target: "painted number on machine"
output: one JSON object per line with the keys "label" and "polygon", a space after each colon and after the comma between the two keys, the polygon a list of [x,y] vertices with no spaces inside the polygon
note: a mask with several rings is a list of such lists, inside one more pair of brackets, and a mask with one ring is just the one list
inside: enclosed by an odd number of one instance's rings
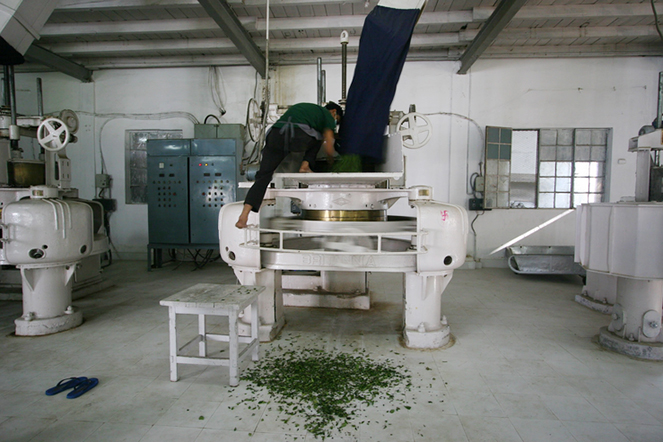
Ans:
{"label": "painted number on machine", "polygon": [[444,211],[440,211],[441,217],[441,219],[443,222],[448,220],[446,219],[449,219],[450,215],[449,215],[447,210],[442,210]]}

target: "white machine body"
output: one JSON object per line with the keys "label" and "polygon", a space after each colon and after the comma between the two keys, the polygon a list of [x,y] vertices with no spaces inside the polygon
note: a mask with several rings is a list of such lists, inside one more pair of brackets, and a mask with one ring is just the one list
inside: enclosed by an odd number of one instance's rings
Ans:
{"label": "white machine body", "polygon": [[[235,225],[243,206],[241,202],[224,205],[219,215],[220,254],[223,260],[233,267],[240,283],[267,285],[259,305],[261,340],[268,341],[276,336],[285,322],[283,315],[283,272],[292,270],[321,272],[318,281],[351,290],[353,285],[360,291],[365,291],[365,278],[349,278],[349,287],[327,274],[338,273],[345,279],[351,273],[382,272],[405,273],[404,314],[404,342],[410,348],[440,348],[450,343],[450,333],[446,318],[441,315],[441,295],[451,279],[453,271],[465,262],[467,237],[469,225],[466,211],[461,207],[432,200],[432,188],[423,186],[406,189],[383,186],[391,180],[400,180],[402,173],[387,172],[383,173],[276,174],[274,181],[281,184],[268,190],[259,214],[251,212],[246,229],[237,229]],[[406,198],[414,213],[411,217],[391,217],[386,212],[400,198]],[[326,294],[327,299],[312,302],[310,292],[306,302],[287,304],[327,307],[348,307],[348,303],[330,301],[329,298],[339,298],[333,293]],[[290,207],[290,201],[301,207],[302,216],[280,216],[279,207]],[[368,294],[365,299],[349,307],[367,309]],[[322,285],[313,289],[315,296],[325,298]],[[354,214],[369,213],[372,219],[354,219]],[[401,155],[401,145],[388,149]]]}
{"label": "white machine body", "polygon": [[588,270],[603,278],[608,288],[616,284],[616,293],[611,311],[612,323],[600,330],[599,343],[606,348],[635,357],[654,360],[663,360],[663,334],[661,330],[663,307],[663,235],[660,228],[663,224],[663,203],[646,201],[649,187],[650,150],[663,148],[663,131],[657,130],[629,140],[629,150],[637,152],[639,165],[636,176],[636,202],[628,202],[584,204],[578,208],[575,251],[575,260]]}
{"label": "white machine body", "polygon": [[[2,211],[2,243],[6,262],[19,268],[22,276],[23,298],[23,316],[15,320],[17,335],[30,336],[43,335],[65,330],[78,326],[82,323],[82,314],[74,310],[71,304],[71,288],[76,265],[92,253],[94,245],[93,222],[93,213],[90,205],[76,201],[68,201],[49,197],[48,190],[32,188],[33,197],[7,204]],[[53,189],[56,197],[58,189]]]}

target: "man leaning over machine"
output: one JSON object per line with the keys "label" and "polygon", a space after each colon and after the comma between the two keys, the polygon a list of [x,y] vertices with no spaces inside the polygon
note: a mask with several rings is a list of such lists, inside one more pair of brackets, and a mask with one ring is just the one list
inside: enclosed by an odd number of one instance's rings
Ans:
{"label": "man leaning over machine", "polygon": [[334,153],[334,131],[337,124],[341,122],[343,111],[339,105],[330,101],[325,107],[310,103],[299,103],[290,107],[285,113],[272,127],[267,134],[259,170],[256,175],[256,179],[246,196],[243,209],[236,224],[236,228],[246,228],[250,211],[258,212],[262,203],[267,188],[273,177],[273,173],[290,152],[305,152],[299,172],[311,172],[310,164],[314,163],[317,154],[320,148],[320,141],[329,161],[333,163]]}

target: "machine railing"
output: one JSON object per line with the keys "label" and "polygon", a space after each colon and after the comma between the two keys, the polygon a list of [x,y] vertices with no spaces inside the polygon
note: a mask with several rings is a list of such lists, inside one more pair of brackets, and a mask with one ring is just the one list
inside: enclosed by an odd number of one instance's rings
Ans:
{"label": "machine railing", "polygon": [[[424,230],[416,232],[410,231],[375,232],[337,232],[311,231],[259,228],[254,225],[250,225],[243,229],[244,241],[240,243],[240,247],[276,252],[289,253],[309,253],[339,255],[412,255],[427,253],[427,249],[423,244],[423,239],[429,233]],[[360,250],[360,245],[353,250],[326,250],[317,248],[309,249],[287,248],[284,243],[289,239],[301,238],[302,237],[344,237],[375,238],[375,248]],[[409,249],[393,251],[384,249],[383,242],[389,240],[405,241],[405,237],[409,237],[410,243]],[[278,235],[277,241],[272,240],[271,245],[261,245],[260,239],[262,235]],[[339,246],[339,243],[326,243],[333,245]],[[346,246],[353,247],[352,243]]]}

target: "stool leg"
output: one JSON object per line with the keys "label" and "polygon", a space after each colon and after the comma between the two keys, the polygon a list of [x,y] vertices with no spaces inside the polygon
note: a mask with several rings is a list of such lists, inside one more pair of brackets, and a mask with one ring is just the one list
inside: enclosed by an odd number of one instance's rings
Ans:
{"label": "stool leg", "polygon": [[236,386],[239,384],[238,371],[238,326],[237,324],[238,314],[235,310],[229,313],[229,362],[230,382],[230,386]]}
{"label": "stool leg", "polygon": [[257,343],[252,351],[252,361],[259,361],[259,325],[258,304],[257,300],[251,304],[251,341]]}
{"label": "stool leg", "polygon": [[177,342],[176,312],[174,307],[169,307],[169,331],[170,373],[170,380],[174,382],[178,381],[177,364],[177,353],[178,351]]}
{"label": "stool leg", "polygon": [[199,357],[207,357],[206,342],[206,319],[204,313],[199,315],[199,334],[201,340],[199,344]]}

